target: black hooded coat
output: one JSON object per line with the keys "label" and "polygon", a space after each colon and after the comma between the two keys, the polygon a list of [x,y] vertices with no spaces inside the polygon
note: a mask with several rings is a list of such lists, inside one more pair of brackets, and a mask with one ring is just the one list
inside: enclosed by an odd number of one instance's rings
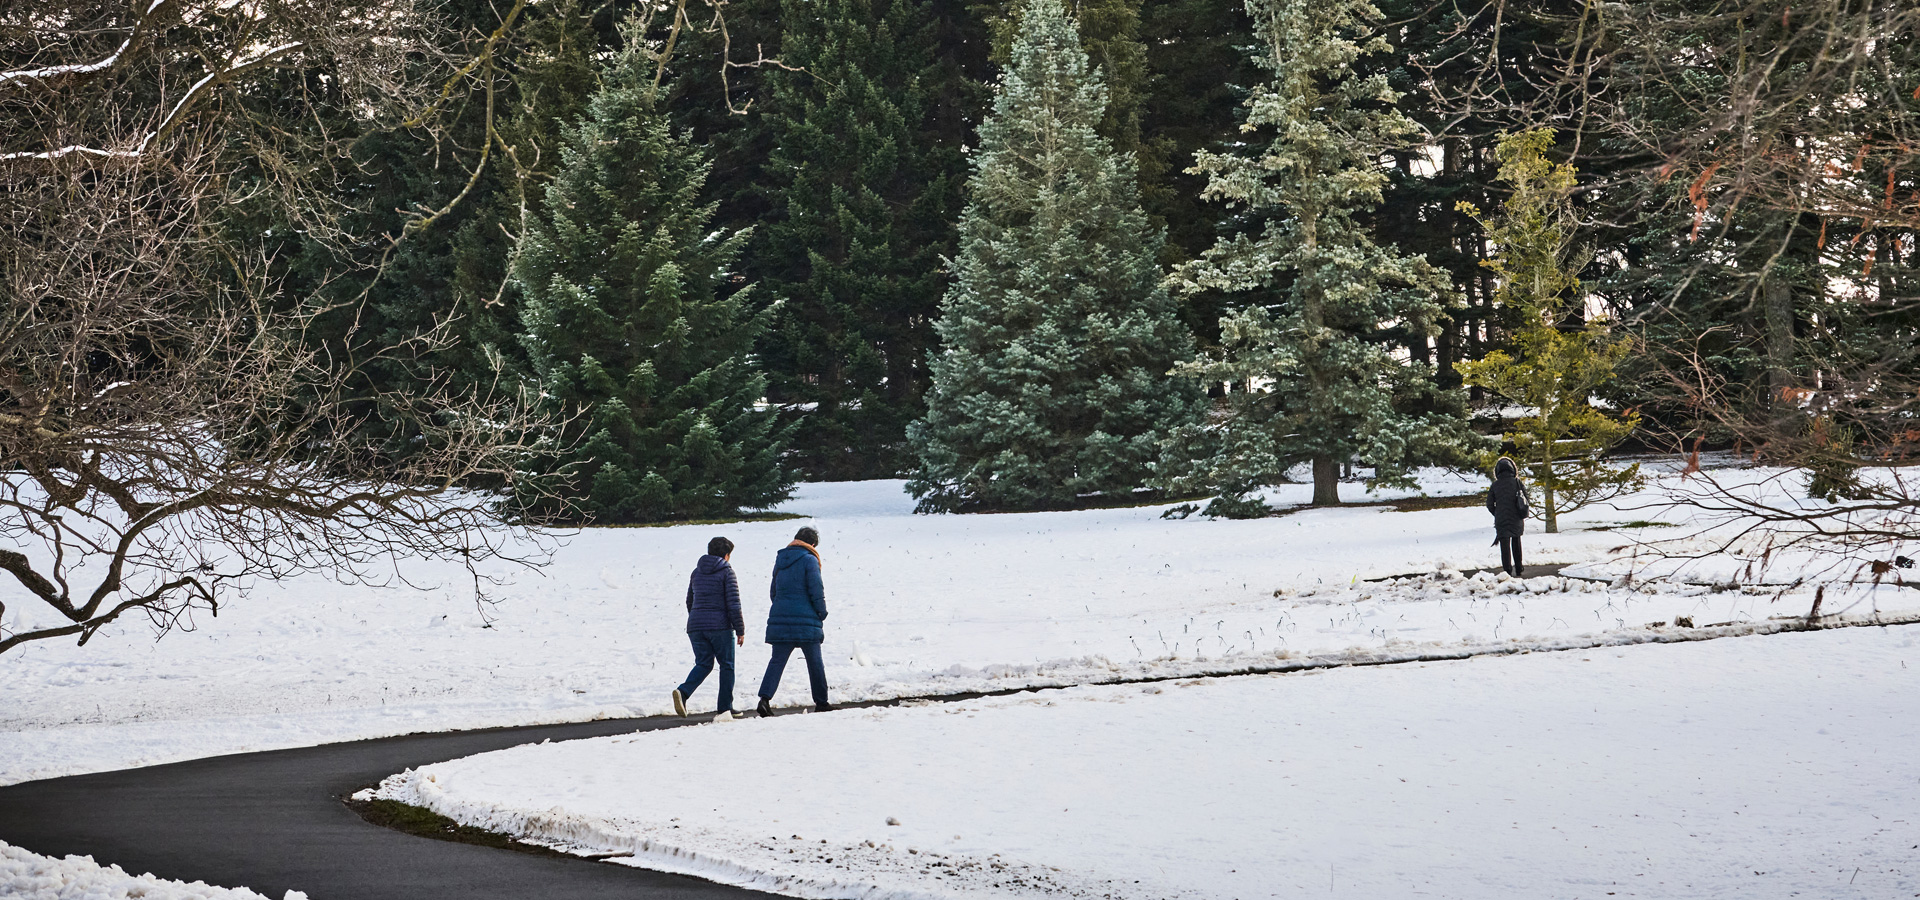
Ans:
{"label": "black hooded coat", "polygon": [[1518,477],[1514,463],[1509,459],[1503,457],[1496,464],[1496,479],[1488,492],[1486,506],[1495,519],[1496,539],[1521,536],[1524,531],[1524,522],[1529,512],[1526,487]]}

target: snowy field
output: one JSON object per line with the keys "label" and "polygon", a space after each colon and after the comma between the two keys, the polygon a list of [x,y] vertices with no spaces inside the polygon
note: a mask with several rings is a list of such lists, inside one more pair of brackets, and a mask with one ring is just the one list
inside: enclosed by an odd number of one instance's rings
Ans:
{"label": "snowy field", "polygon": [[[408,566],[414,588],[369,588],[313,578],[258,586],[212,617],[158,640],[136,620],[101,633],[83,649],[65,641],[31,644],[0,657],[0,783],[232,753],[413,732],[660,714],[691,661],[683,630],[685,579],[712,534],[734,539],[749,628],[735,704],[747,708],[768,652],[759,639],[772,556],[802,523],[821,529],[828,600],[828,675],[838,701],[1271,668],[1288,660],[1406,658],[1445,648],[1553,647],[1645,639],[1680,616],[1700,626],[1806,612],[1810,592],[1755,586],[1726,590],[1669,579],[1609,585],[1576,579],[1465,580],[1453,570],[1495,564],[1489,516],[1479,507],[1404,512],[1378,507],[1313,510],[1253,522],[1161,519],[1162,507],[1036,514],[916,516],[898,481],[805,485],[787,507],[810,520],[664,528],[592,529],[570,536],[544,571],[507,570],[495,604],[477,607],[464,573],[452,567]],[[1562,535],[1529,534],[1528,563],[1579,563],[1572,571],[1614,579],[1637,539],[1670,537],[1686,528],[1616,527],[1658,517],[1656,491],[1567,517]],[[1827,593],[1825,612],[1857,615],[1920,610],[1920,590],[1887,587]],[[1424,485],[1434,495],[1479,492],[1480,480],[1435,472]],[[804,679],[791,672],[776,705],[804,701]],[[694,709],[712,709],[714,679],[693,697]],[[1308,485],[1275,489],[1281,500],[1305,501]],[[1365,580],[1404,573],[1439,573],[1391,584]],[[1372,499],[1348,484],[1348,501]]]}
{"label": "snowy field", "polygon": [[[86,856],[70,856],[58,860],[43,856],[0,842],[0,897],[39,900],[267,900],[263,895],[244,888],[222,888],[199,882],[186,883],[158,878],[150,874],[130,875],[116,865],[102,866]],[[282,900],[307,900],[306,895],[298,891],[288,891]]]}
{"label": "snowy field", "polygon": [[949,704],[800,715],[523,747],[423,767],[387,780],[380,793],[474,824],[540,838],[576,852],[632,854],[613,860],[800,896],[873,899],[978,897],[1273,898],[1305,896],[1487,898],[1888,898],[1920,895],[1919,626],[1909,625],[1307,673],[1062,689]]}

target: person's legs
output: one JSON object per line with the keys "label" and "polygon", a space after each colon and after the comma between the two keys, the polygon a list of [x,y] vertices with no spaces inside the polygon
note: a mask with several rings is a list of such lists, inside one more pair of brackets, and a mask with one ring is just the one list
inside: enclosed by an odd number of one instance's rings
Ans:
{"label": "person's legs", "polygon": [[1516,577],[1523,577],[1524,567],[1522,559],[1522,538],[1516,534],[1511,540],[1513,565],[1512,574]]}
{"label": "person's legs", "polygon": [[1497,538],[1500,554],[1502,571],[1511,575],[1513,571],[1512,552],[1512,537],[1502,536]]}
{"label": "person's legs", "polygon": [[678,690],[682,697],[689,697],[704,681],[711,671],[715,660],[715,653],[707,632],[690,632],[688,636],[696,657],[695,664],[684,682],[679,686]]}
{"label": "person's legs", "polygon": [[771,700],[777,691],[785,666],[796,645],[785,643],[771,643],[771,656],[757,696],[763,700]]}
{"label": "person's legs", "polygon": [[828,691],[820,643],[810,643],[801,646],[807,666],[812,697],[816,707],[829,705]]}
{"label": "person's legs", "polygon": [[717,712],[725,712],[732,710],[735,675],[735,651],[734,634],[730,631],[716,631],[710,633],[710,639],[720,670]]}

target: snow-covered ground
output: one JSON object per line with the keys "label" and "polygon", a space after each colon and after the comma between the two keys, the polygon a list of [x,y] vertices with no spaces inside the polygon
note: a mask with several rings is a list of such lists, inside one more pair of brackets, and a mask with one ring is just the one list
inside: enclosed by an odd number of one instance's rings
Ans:
{"label": "snow-covered ground", "polygon": [[[1647,636],[1647,625],[1686,616],[1699,626],[1806,612],[1811,592],[1758,587],[1722,590],[1675,581],[1638,582],[1600,591],[1589,581],[1464,582],[1450,570],[1495,564],[1488,515],[1476,507],[1401,513],[1381,506],[1318,510],[1252,521],[1161,518],[1163,507],[1004,515],[915,516],[899,481],[805,485],[787,507],[811,520],[661,528],[590,529],[569,537],[544,571],[508,571],[496,605],[476,606],[466,574],[453,566],[408,565],[411,588],[371,588],[311,578],[258,586],[211,617],[157,640],[136,621],[103,631],[87,645],[42,641],[0,656],[0,783],[221,754],[415,732],[664,713],[691,660],[683,631],[686,576],[712,534],[731,536],[747,606],[749,641],[740,656],[736,704],[748,707],[767,653],[760,639],[771,558],[802,523],[821,529],[828,600],[828,672],[835,698],[845,700],[1268,668],[1285,659],[1406,657],[1434,647],[1565,646]],[[1636,538],[1666,538],[1687,528],[1590,529],[1661,518],[1656,490],[1566,517],[1561,535],[1528,535],[1528,563],[1583,563],[1574,570],[1610,579],[1624,572]],[[1920,590],[1828,591],[1824,611],[1847,614],[1920,609]],[[1434,495],[1479,492],[1481,480],[1432,472],[1423,485]],[[791,672],[776,703],[803,701],[804,679]],[[1375,585],[1368,578],[1437,571],[1441,576]],[[1305,502],[1308,485],[1274,489],[1281,501]],[[694,696],[695,709],[711,709],[714,679]],[[27,603],[12,603],[7,616],[35,615]],[[1371,499],[1349,484],[1347,500]]]}
{"label": "snow-covered ground", "polygon": [[[262,895],[244,888],[222,888],[199,882],[186,883],[158,878],[151,874],[130,875],[116,865],[102,867],[87,856],[69,856],[59,860],[43,856],[0,842],[0,897],[28,900],[267,900]],[[283,900],[306,900],[306,894],[288,890]]]}
{"label": "snow-covered ground", "polygon": [[380,792],[474,824],[541,838],[579,852],[633,854],[613,860],[807,897],[890,898],[1071,896],[1114,898],[1445,897],[1888,898],[1920,895],[1920,673],[1920,626],[1907,625],[1308,673],[1063,689],[947,704],[791,716],[523,747],[432,765],[389,779]]}

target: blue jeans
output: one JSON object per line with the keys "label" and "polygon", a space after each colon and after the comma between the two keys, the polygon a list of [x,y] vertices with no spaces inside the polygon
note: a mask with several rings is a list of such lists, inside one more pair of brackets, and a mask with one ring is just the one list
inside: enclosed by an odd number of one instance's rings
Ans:
{"label": "blue jeans", "polygon": [[801,650],[806,661],[813,700],[817,707],[828,704],[828,692],[821,652],[821,644],[816,642],[803,644],[783,643],[773,643],[771,658],[759,691],[759,696],[770,701],[777,690],[786,665],[793,650],[797,648]]}
{"label": "blue jeans", "polygon": [[697,661],[678,691],[687,699],[705,680],[717,660],[720,667],[718,711],[731,711],[735,674],[735,634],[730,630],[702,630],[688,633]]}

